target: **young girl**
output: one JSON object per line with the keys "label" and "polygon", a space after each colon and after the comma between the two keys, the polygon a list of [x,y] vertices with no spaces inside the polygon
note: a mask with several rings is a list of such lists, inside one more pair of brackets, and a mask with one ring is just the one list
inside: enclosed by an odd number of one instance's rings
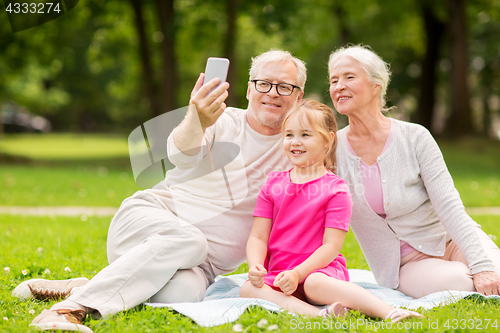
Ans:
{"label": "young girl", "polygon": [[[284,153],[295,166],[290,171],[270,173],[260,192],[254,213],[254,224],[247,245],[247,258],[249,269],[249,280],[241,287],[240,296],[267,299],[293,313],[314,316],[342,316],[346,311],[346,307],[359,311],[371,317],[379,317],[396,322],[408,317],[421,317],[418,313],[403,309],[394,308],[356,284],[350,283],[344,257],[339,253],[349,226],[352,205],[347,183],[334,174],[336,170],[336,137],[337,126],[331,108],[316,101],[304,100],[287,114],[282,125],[283,145]],[[331,304],[325,309],[319,309],[313,305]]]}

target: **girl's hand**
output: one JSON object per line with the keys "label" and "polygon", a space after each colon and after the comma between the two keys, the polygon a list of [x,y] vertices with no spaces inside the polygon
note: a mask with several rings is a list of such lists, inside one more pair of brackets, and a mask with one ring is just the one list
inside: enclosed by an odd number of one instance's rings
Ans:
{"label": "girl's hand", "polygon": [[256,265],[252,265],[249,269],[248,276],[250,281],[254,286],[259,288],[263,286],[264,285],[264,281],[263,277],[267,274],[267,270],[265,269],[263,265],[259,264],[254,264]]}
{"label": "girl's hand", "polygon": [[278,274],[275,279],[273,283],[274,287],[279,287],[283,292],[286,295],[291,295],[296,291],[299,281],[299,277],[298,273],[293,270],[287,270],[289,271],[284,271]]}

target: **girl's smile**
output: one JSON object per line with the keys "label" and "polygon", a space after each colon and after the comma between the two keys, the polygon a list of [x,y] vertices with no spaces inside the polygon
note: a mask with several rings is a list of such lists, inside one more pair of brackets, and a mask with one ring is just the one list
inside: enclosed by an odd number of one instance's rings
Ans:
{"label": "girl's smile", "polygon": [[328,147],[328,143],[318,131],[314,130],[305,117],[292,116],[287,120],[284,133],[283,146],[285,154],[296,167],[301,168],[308,168],[312,167],[314,169],[319,166],[323,167],[325,155]]}

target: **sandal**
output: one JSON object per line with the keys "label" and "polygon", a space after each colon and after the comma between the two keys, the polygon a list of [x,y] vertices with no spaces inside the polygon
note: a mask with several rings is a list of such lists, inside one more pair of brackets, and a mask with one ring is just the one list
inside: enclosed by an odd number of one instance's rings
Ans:
{"label": "sandal", "polygon": [[339,302],[334,303],[328,307],[321,310],[320,309],[319,315],[326,318],[330,316],[336,318],[344,317],[350,310],[349,308],[345,307]]}
{"label": "sandal", "polygon": [[29,326],[38,328],[43,331],[57,331],[59,330],[65,332],[69,331],[71,332],[94,333],[91,329],[86,326],[81,324],[81,321],[85,318],[86,312],[83,310],[78,310],[61,309],[57,310],[43,310],[32,322]]}

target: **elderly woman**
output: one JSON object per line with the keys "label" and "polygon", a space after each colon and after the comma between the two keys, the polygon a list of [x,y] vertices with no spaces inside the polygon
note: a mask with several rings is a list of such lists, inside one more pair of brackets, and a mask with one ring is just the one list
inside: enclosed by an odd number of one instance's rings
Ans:
{"label": "elderly woman", "polygon": [[477,291],[486,295],[500,294],[500,250],[493,242],[467,214],[443,159],[440,149],[431,135],[423,126],[385,117],[385,97],[390,76],[389,67],[382,59],[368,48],[363,46],[351,46],[339,49],[332,53],[329,60],[330,95],[337,112],[348,116],[350,125],[338,132],[338,174],[348,182],[353,200],[353,211],[351,226],[370,267],[380,285],[398,290],[407,295],[417,298],[434,292],[448,290]]}

